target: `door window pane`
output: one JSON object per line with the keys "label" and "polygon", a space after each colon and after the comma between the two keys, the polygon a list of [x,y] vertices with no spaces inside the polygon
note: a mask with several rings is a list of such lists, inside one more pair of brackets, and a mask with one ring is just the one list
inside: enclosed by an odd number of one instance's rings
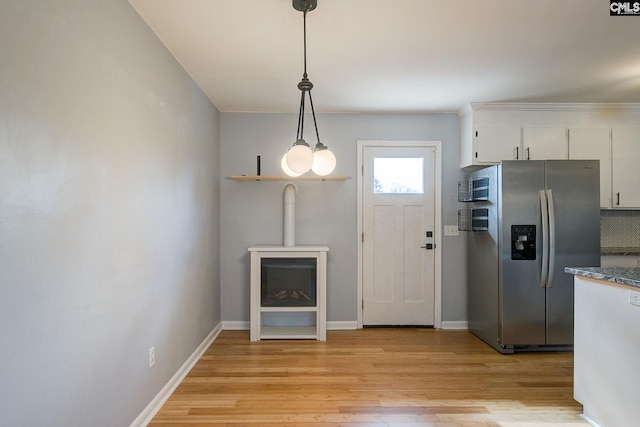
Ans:
{"label": "door window pane", "polygon": [[423,194],[423,161],[422,157],[414,158],[402,158],[374,157],[374,193],[399,193],[406,194],[408,193]]}

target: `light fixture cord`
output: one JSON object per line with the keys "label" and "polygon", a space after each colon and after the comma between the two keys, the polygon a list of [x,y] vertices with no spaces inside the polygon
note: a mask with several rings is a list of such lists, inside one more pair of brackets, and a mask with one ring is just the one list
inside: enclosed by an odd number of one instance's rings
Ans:
{"label": "light fixture cord", "polygon": [[306,16],[307,12],[306,9],[303,13],[303,42],[304,50],[303,48],[304,56],[304,72],[303,77],[306,78],[307,76],[307,65],[306,44],[307,46],[306,37]]}
{"label": "light fixture cord", "polygon": [[[304,88],[299,90],[301,90],[301,98],[299,110],[298,124],[296,136],[296,140],[299,140],[303,138],[304,128],[305,92]],[[307,11],[305,10],[303,13],[303,62],[304,66],[303,79],[307,79],[306,42],[306,15]]]}
{"label": "light fixture cord", "polygon": [[[299,112],[297,133],[296,136],[296,140],[303,139],[304,127],[305,101],[305,92],[309,91],[309,100],[311,108],[317,140],[317,144],[321,146],[319,135],[311,93],[311,88],[301,88],[301,98]],[[303,13],[303,52],[304,64],[303,81],[308,80],[307,67],[307,49],[306,26],[306,21],[307,9]]]}
{"label": "light fixture cord", "polygon": [[309,100],[311,107],[313,120],[314,122],[315,129],[317,140],[317,145],[322,146],[321,142],[320,141],[318,129],[316,121],[315,113],[312,99],[311,92],[309,92]]}
{"label": "light fixture cord", "polygon": [[304,127],[304,112],[305,108],[304,104],[305,98],[305,92],[303,89],[301,92],[301,98],[299,110],[298,125],[296,136],[296,140],[298,140],[302,139],[303,135]]}

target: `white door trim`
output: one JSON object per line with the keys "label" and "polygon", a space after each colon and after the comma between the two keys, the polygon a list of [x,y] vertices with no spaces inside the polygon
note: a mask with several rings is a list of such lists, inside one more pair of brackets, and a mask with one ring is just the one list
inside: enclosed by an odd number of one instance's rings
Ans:
{"label": "white door trim", "polygon": [[427,148],[431,147],[435,149],[435,216],[434,220],[435,264],[435,270],[434,327],[438,329],[442,327],[441,315],[442,291],[442,237],[441,202],[442,184],[441,180],[442,170],[442,152],[441,141],[384,141],[358,140],[357,145],[357,236],[358,247],[357,261],[358,265],[357,272],[357,326],[360,330],[363,326],[362,302],[363,298],[363,244],[362,240],[363,228],[363,155],[365,147],[422,147]]}

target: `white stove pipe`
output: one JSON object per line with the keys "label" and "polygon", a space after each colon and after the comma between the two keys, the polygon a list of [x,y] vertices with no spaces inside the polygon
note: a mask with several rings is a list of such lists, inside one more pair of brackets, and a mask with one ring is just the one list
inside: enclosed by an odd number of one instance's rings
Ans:
{"label": "white stove pipe", "polygon": [[283,190],[284,208],[284,247],[295,247],[295,198],[296,188],[294,184],[289,183],[285,185]]}

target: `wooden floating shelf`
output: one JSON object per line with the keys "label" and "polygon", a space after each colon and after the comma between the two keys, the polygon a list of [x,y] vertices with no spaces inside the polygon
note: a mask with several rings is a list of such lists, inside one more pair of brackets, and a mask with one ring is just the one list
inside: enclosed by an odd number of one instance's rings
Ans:
{"label": "wooden floating shelf", "polygon": [[339,175],[333,176],[301,176],[297,177],[283,176],[261,175],[241,175],[239,176],[231,176],[230,179],[238,181],[307,181],[345,181],[351,178],[348,176],[343,176]]}

